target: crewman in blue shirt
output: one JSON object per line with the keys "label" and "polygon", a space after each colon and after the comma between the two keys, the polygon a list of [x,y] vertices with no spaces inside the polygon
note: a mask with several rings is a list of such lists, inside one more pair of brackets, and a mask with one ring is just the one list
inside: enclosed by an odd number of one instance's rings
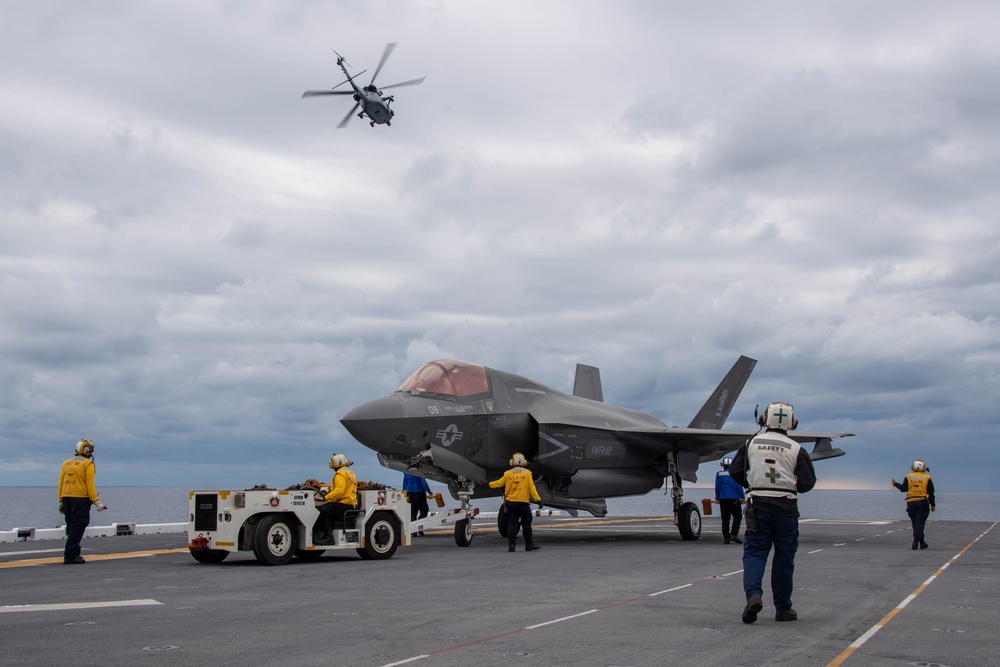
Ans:
{"label": "crewman in blue shirt", "polygon": [[728,544],[732,541],[737,544],[742,544],[739,534],[742,514],[742,501],[744,497],[743,487],[730,476],[729,470],[733,459],[727,456],[722,459],[721,465],[723,469],[717,473],[715,484],[715,497],[720,506],[724,544]]}
{"label": "crewman in blue shirt", "polygon": [[[427,517],[429,512],[427,498],[430,494],[430,488],[425,478],[408,473],[404,473],[403,489],[406,493],[407,500],[410,505],[411,522]],[[416,533],[421,536],[425,533],[421,530]]]}

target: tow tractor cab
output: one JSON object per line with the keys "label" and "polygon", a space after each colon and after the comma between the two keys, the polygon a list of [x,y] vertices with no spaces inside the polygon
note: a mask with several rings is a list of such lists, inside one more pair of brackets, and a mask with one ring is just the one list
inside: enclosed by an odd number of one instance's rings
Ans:
{"label": "tow tractor cab", "polygon": [[302,485],[283,490],[256,487],[248,490],[196,491],[189,492],[189,514],[188,545],[192,555],[199,563],[221,563],[231,552],[252,551],[257,560],[268,565],[284,565],[294,557],[302,560],[317,560],[327,550],[354,549],[364,559],[378,560],[391,558],[400,545],[409,545],[411,535],[416,531],[454,523],[456,544],[468,547],[472,539],[472,519],[479,511],[469,507],[466,497],[461,507],[414,522],[409,521],[409,506],[402,491],[362,482],[358,491],[358,508],[347,513],[344,519],[335,523],[332,538],[320,542],[313,529],[320,515],[317,506],[324,503],[315,495],[323,489]]}

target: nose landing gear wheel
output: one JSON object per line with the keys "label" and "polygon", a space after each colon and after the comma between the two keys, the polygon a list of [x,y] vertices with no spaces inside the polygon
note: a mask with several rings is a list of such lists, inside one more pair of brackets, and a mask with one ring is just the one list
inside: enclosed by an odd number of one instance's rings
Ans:
{"label": "nose landing gear wheel", "polygon": [[461,547],[466,547],[470,546],[473,538],[473,528],[472,521],[468,519],[464,519],[455,523],[455,536],[456,544]]}

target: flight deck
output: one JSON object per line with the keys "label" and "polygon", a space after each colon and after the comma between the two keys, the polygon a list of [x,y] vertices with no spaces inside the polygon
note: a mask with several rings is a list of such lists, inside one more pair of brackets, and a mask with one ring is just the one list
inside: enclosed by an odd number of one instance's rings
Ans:
{"label": "flight deck", "polygon": [[60,541],[45,540],[0,544],[0,628],[3,665],[257,665],[446,666],[589,665],[615,667],[664,665],[941,665],[946,667],[997,664],[995,628],[1000,624],[1000,531],[987,522],[930,521],[927,550],[912,551],[908,520],[802,520],[793,601],[799,621],[776,623],[765,574],[765,606],[756,623],[746,626],[739,618],[743,607],[741,546],[723,544],[717,517],[706,517],[700,541],[683,541],[670,517],[583,518],[536,518],[537,552],[508,552],[491,519],[476,519],[474,540],[468,548],[457,547],[451,530],[430,531],[388,560],[374,561],[335,552],[312,562],[295,560],[281,568],[261,565],[251,555],[237,554],[219,564],[197,563],[188,552],[184,533],[84,539],[85,566],[63,566]]}

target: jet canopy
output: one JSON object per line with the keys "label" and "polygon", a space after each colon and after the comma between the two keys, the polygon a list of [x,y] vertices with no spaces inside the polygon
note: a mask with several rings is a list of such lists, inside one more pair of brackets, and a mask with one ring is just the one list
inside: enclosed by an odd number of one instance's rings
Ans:
{"label": "jet canopy", "polygon": [[490,392],[486,368],[480,365],[454,360],[436,360],[423,365],[416,371],[396,390],[432,394],[461,398]]}

